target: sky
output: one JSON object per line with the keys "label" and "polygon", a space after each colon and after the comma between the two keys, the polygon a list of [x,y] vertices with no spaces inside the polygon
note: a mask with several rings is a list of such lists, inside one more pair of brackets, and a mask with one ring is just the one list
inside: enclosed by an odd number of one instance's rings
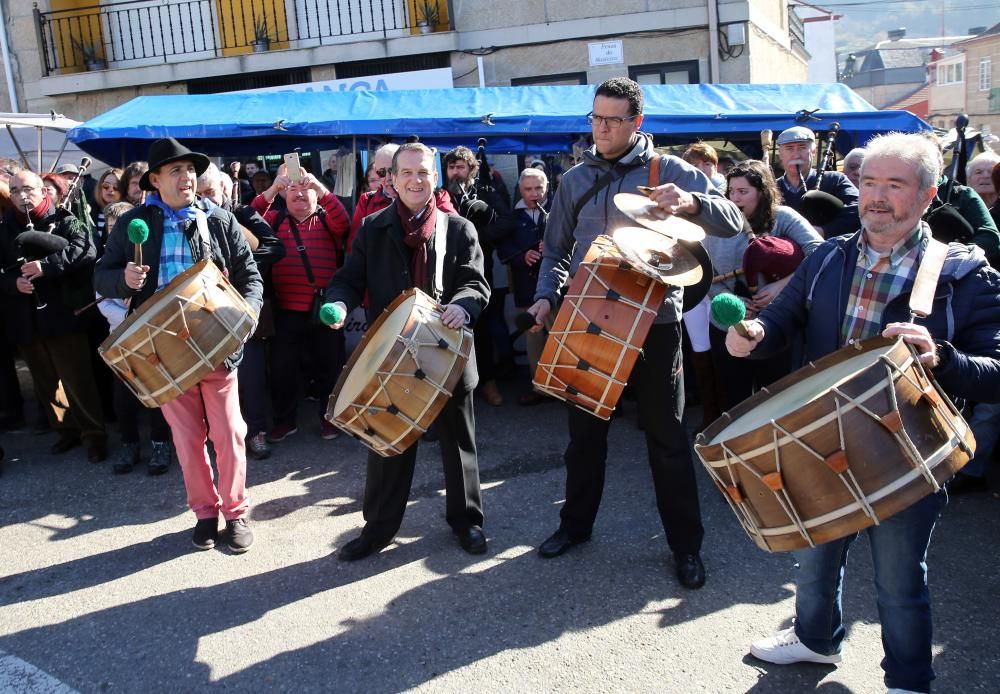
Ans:
{"label": "sky", "polygon": [[837,53],[873,46],[877,41],[886,39],[887,30],[905,27],[907,31],[906,36],[913,38],[946,35],[965,35],[970,27],[981,26],[991,26],[1000,21],[1000,0],[828,0],[809,0],[810,4],[844,15],[836,24]]}

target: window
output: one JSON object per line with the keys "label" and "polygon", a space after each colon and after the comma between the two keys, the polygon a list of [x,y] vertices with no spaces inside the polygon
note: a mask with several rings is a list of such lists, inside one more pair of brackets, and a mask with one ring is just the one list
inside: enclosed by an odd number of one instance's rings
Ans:
{"label": "window", "polygon": [[568,73],[531,77],[511,78],[511,86],[551,86],[574,85],[583,85],[587,84],[587,76],[586,72],[574,72]]}
{"label": "window", "polygon": [[939,65],[937,68],[937,85],[961,84],[964,80],[964,63],[960,62],[950,63],[951,64]]}
{"label": "window", "polygon": [[990,90],[992,82],[992,74],[991,57],[982,57],[979,62],[979,91],[986,91]]}
{"label": "window", "polygon": [[696,60],[635,66],[629,67],[629,77],[640,84],[699,84],[699,75],[698,64]]}

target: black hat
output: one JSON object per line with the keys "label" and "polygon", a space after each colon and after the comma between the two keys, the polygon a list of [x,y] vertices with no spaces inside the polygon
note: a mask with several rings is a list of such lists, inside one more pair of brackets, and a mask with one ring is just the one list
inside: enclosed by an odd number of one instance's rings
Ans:
{"label": "black hat", "polygon": [[193,152],[173,138],[164,138],[155,141],[150,148],[148,158],[149,170],[142,175],[139,184],[141,189],[148,191],[156,190],[151,184],[149,178],[150,173],[156,173],[160,167],[171,162],[181,160],[189,160],[193,162],[196,173],[199,177],[206,171],[210,164],[209,158],[204,154]]}

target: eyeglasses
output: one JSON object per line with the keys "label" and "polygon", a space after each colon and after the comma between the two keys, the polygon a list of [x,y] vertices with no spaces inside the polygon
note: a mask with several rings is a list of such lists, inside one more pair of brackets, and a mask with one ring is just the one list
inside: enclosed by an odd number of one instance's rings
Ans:
{"label": "eyeglasses", "polygon": [[381,168],[373,170],[380,178],[384,178],[391,172],[391,168]]}
{"label": "eyeglasses", "polygon": [[588,123],[592,125],[596,124],[599,128],[602,125],[606,125],[611,129],[619,129],[625,121],[634,121],[639,115],[634,115],[627,117],[607,117],[596,115],[592,112],[587,115]]}
{"label": "eyeglasses", "polygon": [[11,188],[9,193],[13,196],[14,195],[29,194],[36,191],[41,190],[41,186],[32,186],[28,185],[30,186],[26,186],[15,188]]}

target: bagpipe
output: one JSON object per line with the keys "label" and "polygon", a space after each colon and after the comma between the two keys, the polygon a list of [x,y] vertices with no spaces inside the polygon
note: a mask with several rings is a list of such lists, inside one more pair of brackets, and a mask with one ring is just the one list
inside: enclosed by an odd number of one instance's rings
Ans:
{"label": "bagpipe", "polygon": [[953,192],[964,169],[962,161],[965,157],[965,129],[969,121],[967,114],[960,114],[955,121],[956,138],[952,150],[952,157],[947,178],[948,189],[944,201],[939,205],[928,211],[924,218],[931,228],[933,237],[945,243],[952,241],[967,244],[972,244],[975,231],[971,225],[951,203]]}
{"label": "bagpipe", "polygon": [[[816,182],[814,188],[805,192],[801,200],[801,214],[814,226],[822,226],[833,220],[840,212],[844,205],[843,201],[835,196],[820,189],[824,173],[835,166],[836,155],[835,148],[835,141],[840,129],[840,123],[833,122],[825,138],[824,148],[819,157],[817,164]],[[801,179],[801,169],[799,173]]]}

